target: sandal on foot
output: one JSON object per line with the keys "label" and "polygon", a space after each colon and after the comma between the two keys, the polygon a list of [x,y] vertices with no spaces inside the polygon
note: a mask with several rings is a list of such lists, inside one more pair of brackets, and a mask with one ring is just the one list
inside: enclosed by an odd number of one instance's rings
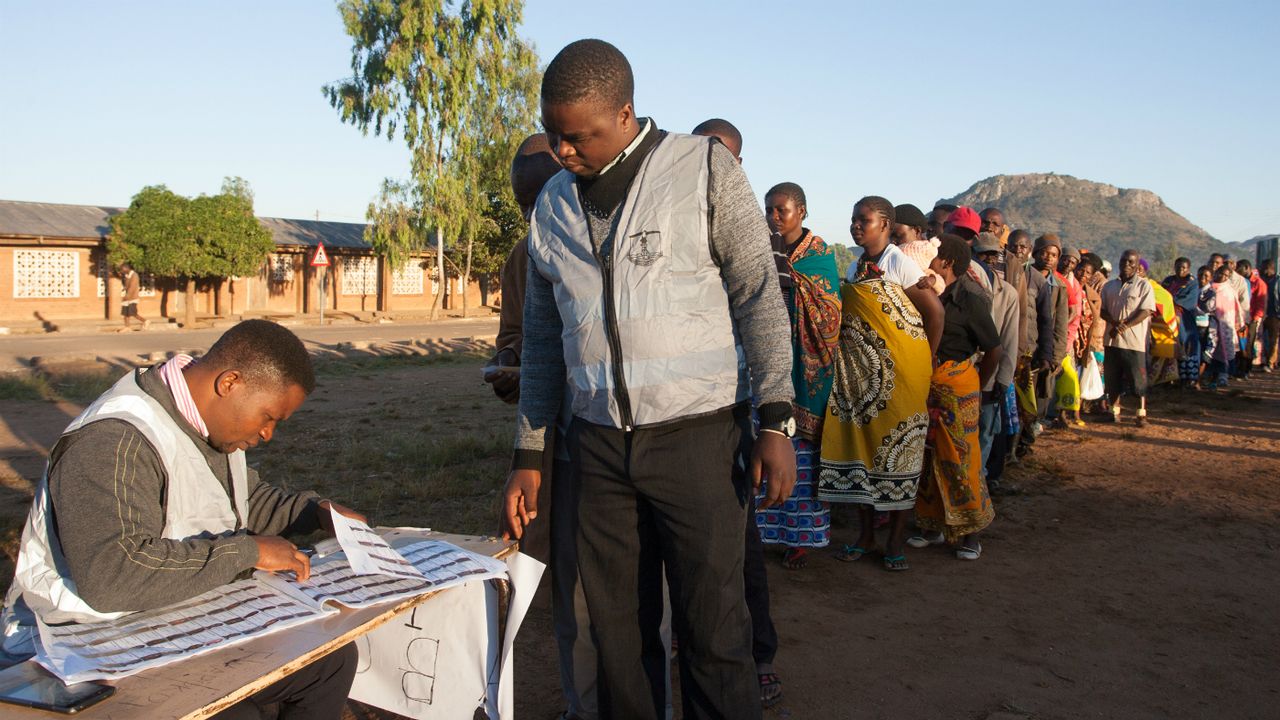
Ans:
{"label": "sandal on foot", "polygon": [[962,545],[956,549],[956,556],[958,560],[975,561],[980,558],[982,551],[982,545],[979,543],[976,548],[972,548]]}
{"label": "sandal on foot", "polygon": [[758,677],[760,688],[760,699],[763,707],[769,707],[777,703],[782,698],[782,685],[779,676],[775,673],[760,673]]}
{"label": "sandal on foot", "polygon": [[797,570],[804,569],[807,565],[807,560],[808,550],[805,548],[788,548],[784,553],[782,561],[782,565],[789,570]]}
{"label": "sandal on foot", "polygon": [[845,562],[853,562],[858,560],[862,557],[870,552],[870,551],[859,546],[846,544],[838,551],[835,554],[836,559]]}
{"label": "sandal on foot", "polygon": [[887,571],[905,571],[909,569],[909,565],[906,561],[905,555],[900,555],[892,557],[886,555],[883,559],[884,567]]}

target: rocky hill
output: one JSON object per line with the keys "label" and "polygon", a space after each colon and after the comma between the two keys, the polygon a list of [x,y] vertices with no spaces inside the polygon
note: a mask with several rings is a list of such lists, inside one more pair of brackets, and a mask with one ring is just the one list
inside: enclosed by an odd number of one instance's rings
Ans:
{"label": "rocky hill", "polygon": [[1047,232],[1057,232],[1068,246],[1089,248],[1114,263],[1125,248],[1135,248],[1161,268],[1171,265],[1173,258],[1184,255],[1200,264],[1213,252],[1240,251],[1221,242],[1171,209],[1153,192],[1140,189],[1126,189],[1064,175],[1051,174],[1000,175],[980,181],[955,197],[938,201],[970,206],[979,211],[988,207],[1001,208],[1010,227],[1027,229],[1035,236]]}

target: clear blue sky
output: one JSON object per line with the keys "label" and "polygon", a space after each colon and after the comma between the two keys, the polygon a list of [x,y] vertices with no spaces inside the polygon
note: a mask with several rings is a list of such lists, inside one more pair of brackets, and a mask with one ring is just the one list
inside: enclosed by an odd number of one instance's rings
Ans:
{"label": "clear blue sky", "polygon": [[[801,183],[809,194],[810,227],[830,240],[846,241],[851,202],[868,193],[927,207],[993,174],[1049,171],[1156,192],[1175,210],[1227,242],[1280,231],[1280,53],[1274,40],[1280,25],[1280,2],[867,2],[739,3],[653,0],[631,4],[530,0],[523,31],[547,62],[563,44],[583,36],[608,39],[628,54],[637,75],[637,110],[670,130],[686,131],[705,117],[722,116],[736,123],[745,134],[744,165],[758,193],[785,179]],[[359,221],[383,178],[406,174],[404,147],[344,126],[319,92],[322,84],[349,74],[350,48],[334,4],[328,0],[176,2],[0,2],[0,40],[6,58],[0,70],[0,199],[123,205],[144,185],[162,183],[183,194],[216,192],[224,175],[249,179],[261,215]]]}

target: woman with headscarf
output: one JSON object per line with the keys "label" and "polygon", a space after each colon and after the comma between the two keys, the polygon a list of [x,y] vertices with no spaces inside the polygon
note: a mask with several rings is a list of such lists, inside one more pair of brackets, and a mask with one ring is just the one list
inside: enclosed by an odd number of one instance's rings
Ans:
{"label": "woman with headscarf", "polygon": [[758,511],[755,518],[763,543],[785,545],[783,566],[796,570],[806,567],[809,549],[826,547],[830,540],[830,514],[828,504],[815,498],[816,464],[828,399],[830,394],[841,319],[838,290],[839,278],[834,252],[821,238],[801,225],[808,213],[804,190],[797,183],[776,184],[765,196],[766,219],[775,239],[786,254],[790,281],[783,291],[791,319],[793,362],[794,416],[798,427],[793,442],[797,457],[797,480],[791,495],[779,506]]}
{"label": "woman with headscarf", "polygon": [[924,459],[925,436],[928,429],[927,400],[932,359],[941,335],[944,313],[937,293],[918,284],[924,273],[889,238],[895,215],[894,205],[882,197],[870,196],[857,201],[852,212],[851,235],[863,252],[841,289],[841,325],[833,388],[823,429],[818,497],[826,501],[858,504],[862,529],[857,544],[845,544],[835,556],[842,561],[856,561],[875,548],[874,511],[889,511],[889,535],[884,552],[885,569],[906,571],[905,544],[907,513],[914,505]]}
{"label": "woman with headscarf", "polygon": [[1086,424],[1080,419],[1080,405],[1079,354],[1079,334],[1086,309],[1084,291],[1074,272],[1080,261],[1080,254],[1075,248],[1066,248],[1063,252],[1056,275],[1066,288],[1069,318],[1067,326],[1067,350],[1059,366],[1060,372],[1055,380],[1055,400],[1054,405],[1058,412],[1057,425],[1061,427],[1082,427]]}
{"label": "woman with headscarf", "polygon": [[[933,267],[948,285],[943,295],[944,329],[936,356],[938,363],[932,374],[928,398],[927,458],[916,504],[916,522],[924,534],[911,539],[914,546],[945,543],[954,546],[957,559],[978,560],[983,549],[976,536],[994,520],[994,510],[982,471],[978,427],[980,411],[980,389],[997,370],[1003,351],[988,303],[966,274],[971,258],[969,246],[959,236],[944,234]],[[979,352],[984,353],[978,365],[972,357]]]}

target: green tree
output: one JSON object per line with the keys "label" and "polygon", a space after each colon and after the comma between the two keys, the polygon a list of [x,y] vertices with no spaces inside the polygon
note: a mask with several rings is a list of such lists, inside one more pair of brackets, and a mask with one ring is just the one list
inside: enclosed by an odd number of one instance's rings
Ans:
{"label": "green tree", "polygon": [[107,239],[108,255],[116,267],[126,262],[139,271],[184,282],[184,326],[191,327],[194,322],[195,281],[206,278],[220,280],[232,275],[255,274],[274,245],[270,233],[253,215],[252,195],[243,179],[227,178],[221,194],[190,199],[172,192],[162,185],[144,187],[132,200],[127,210],[111,218],[111,231]]}
{"label": "green tree", "polygon": [[[369,206],[367,239],[393,269],[427,245],[425,229],[434,228],[438,271],[443,285],[445,237],[456,247],[465,248],[464,283],[470,272],[475,242],[491,223],[485,212],[491,201],[482,184],[485,165],[504,153],[533,128],[538,73],[536,53],[515,34],[522,17],[523,0],[465,0],[459,5],[451,0],[340,0],[338,5],[347,33],[353,39],[352,77],[325,86],[322,91],[343,120],[368,133],[402,139],[409,149],[411,180],[407,183],[386,182],[377,200]],[[433,317],[439,306],[439,294],[432,305]]]}
{"label": "green tree", "polygon": [[841,278],[846,277],[848,268],[856,262],[857,256],[852,249],[848,246],[838,242],[831,242],[830,245],[834,252],[838,271]]}
{"label": "green tree", "polygon": [[208,261],[197,241],[189,199],[172,192],[162,185],[144,187],[132,200],[128,210],[110,218],[111,230],[107,241],[108,255],[113,265],[118,266],[127,263],[139,271],[162,277],[188,280],[184,291],[186,314],[185,325],[190,326],[194,316],[194,278],[202,274]]}
{"label": "green tree", "polygon": [[[209,260],[204,274],[217,278],[216,291],[220,299],[222,282],[229,277],[255,275],[274,246],[272,235],[256,218],[253,208],[253,194],[247,182],[240,177],[228,177],[223,180],[222,190],[218,195],[197,197],[192,202],[192,208],[200,222],[198,238]],[[234,305],[229,311],[234,314]]]}

